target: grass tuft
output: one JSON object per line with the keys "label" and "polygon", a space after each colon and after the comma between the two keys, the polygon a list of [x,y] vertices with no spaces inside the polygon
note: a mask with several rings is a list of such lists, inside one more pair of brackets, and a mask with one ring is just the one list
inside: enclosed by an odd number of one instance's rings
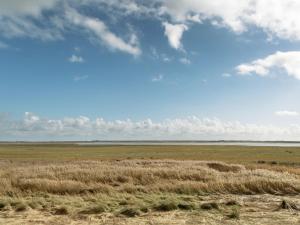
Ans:
{"label": "grass tuft", "polygon": [[178,204],[178,208],[182,210],[194,210],[196,208],[195,204],[191,203],[182,202]]}
{"label": "grass tuft", "polygon": [[69,213],[69,211],[67,207],[63,206],[62,207],[55,209],[54,214],[55,215],[68,215]]}
{"label": "grass tuft", "polygon": [[240,217],[240,211],[236,208],[234,208],[231,213],[226,216],[230,219],[239,219]]}
{"label": "grass tuft", "polygon": [[219,209],[219,205],[215,202],[208,202],[210,203],[205,203],[201,204],[200,208],[204,210],[206,210]]}
{"label": "grass tuft", "polygon": [[13,205],[13,206],[16,212],[22,212],[27,210],[27,205],[23,202],[18,202],[14,204]]}
{"label": "grass tuft", "polygon": [[226,202],[225,205],[228,206],[236,206],[241,205],[235,200],[230,200]]}
{"label": "grass tuft", "polygon": [[4,209],[7,205],[7,202],[1,201],[0,204],[0,211]]}
{"label": "grass tuft", "polygon": [[300,209],[296,204],[296,203],[290,201],[284,200],[283,200],[280,205],[279,208],[280,209],[296,210],[300,210]]}
{"label": "grass tuft", "polygon": [[129,217],[135,217],[140,215],[140,211],[138,209],[130,207],[128,207],[123,209],[118,213],[121,215],[123,215]]}
{"label": "grass tuft", "polygon": [[102,213],[106,211],[106,207],[104,206],[105,205],[99,204],[98,205],[90,207],[79,212],[81,214],[98,214]]}
{"label": "grass tuft", "polygon": [[166,200],[161,202],[153,208],[157,211],[162,211],[166,212],[167,211],[172,211],[178,209],[178,204],[174,201]]}

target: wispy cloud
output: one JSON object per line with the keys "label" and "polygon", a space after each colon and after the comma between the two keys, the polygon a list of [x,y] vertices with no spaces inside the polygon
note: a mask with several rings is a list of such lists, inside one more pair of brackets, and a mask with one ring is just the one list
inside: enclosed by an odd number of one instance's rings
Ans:
{"label": "wispy cloud", "polygon": [[[88,6],[99,12],[99,14],[104,13],[114,14],[116,19],[124,19],[124,17],[129,15],[140,18],[144,16],[146,18],[150,17],[158,21],[163,21],[164,31],[169,43],[172,48],[179,50],[183,48],[181,41],[183,35],[193,23],[201,23],[205,21],[211,22],[212,26],[223,27],[227,28],[238,34],[245,32],[251,27],[255,27],[267,33],[269,37],[276,37],[293,41],[300,41],[300,22],[299,18],[300,2],[295,0],[258,0],[244,1],[234,0],[230,1],[214,0],[203,0],[199,1],[187,0],[168,1],[164,0],[146,1],[129,0],[123,1],[116,0],[112,1],[98,0],[73,1],[57,0],[28,0],[24,1],[14,0],[6,0],[0,2],[0,31],[2,36],[11,37],[27,37],[45,40],[52,40],[63,39],[67,31],[74,30],[80,32],[84,29],[88,39],[90,39],[92,35],[105,45],[113,49],[128,53],[136,56],[141,54],[141,50],[137,42],[133,43],[129,40],[133,40],[135,36],[131,31],[129,35],[121,36],[113,33],[105,22],[86,14],[77,13],[84,11],[79,8]],[[269,10],[270,5],[277,10]],[[76,11],[76,15],[70,11]]]}
{"label": "wispy cloud", "polygon": [[172,60],[170,57],[164,54],[162,54],[161,58],[162,56],[162,61],[167,62],[171,62]]}
{"label": "wispy cloud", "polygon": [[163,80],[164,78],[165,77],[161,74],[159,74],[157,75],[152,78],[152,82],[159,82]]}
{"label": "wispy cloud", "polygon": [[82,81],[87,79],[90,77],[87,75],[84,75],[80,76],[74,76],[73,79],[75,82]]}
{"label": "wispy cloud", "polygon": [[150,48],[151,58],[158,60],[160,60],[167,63],[167,62],[171,62],[172,61],[171,56],[170,58],[167,54],[161,53],[159,53],[155,47],[152,47]]}
{"label": "wispy cloud", "polygon": [[115,33],[111,32],[105,23],[97,18],[86,16],[79,13],[73,9],[69,9],[66,14],[68,20],[73,24],[77,26],[81,27],[94,35],[94,39],[100,41],[113,50],[117,50],[137,56],[141,54],[141,50],[138,45],[138,40],[135,34],[131,33],[130,40],[126,41],[119,37]]}
{"label": "wispy cloud", "polygon": [[280,111],[275,112],[276,117],[277,116],[279,116],[286,117],[284,116],[291,117],[296,117],[300,115],[299,113],[295,111],[282,110]]}
{"label": "wispy cloud", "polygon": [[228,73],[224,73],[223,72],[222,77],[227,78],[231,77],[232,75]]}
{"label": "wispy cloud", "polygon": [[180,57],[179,62],[186,65],[190,65],[191,63],[190,59],[189,59],[185,57],[182,58],[181,59]]}
{"label": "wispy cloud", "polygon": [[79,56],[73,54],[69,59],[68,57],[68,61],[72,63],[83,63],[85,60],[84,61],[83,57]]}
{"label": "wispy cloud", "polygon": [[74,46],[74,51],[79,52],[81,51],[81,48],[76,46],[75,48]]}

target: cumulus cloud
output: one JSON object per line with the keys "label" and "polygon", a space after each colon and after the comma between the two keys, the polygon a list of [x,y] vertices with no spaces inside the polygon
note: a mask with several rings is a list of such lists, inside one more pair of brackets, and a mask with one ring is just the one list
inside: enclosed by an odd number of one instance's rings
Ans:
{"label": "cumulus cloud", "polygon": [[279,111],[275,112],[275,115],[278,116],[287,116],[292,117],[299,116],[299,113],[295,111],[281,110],[283,111]]}
{"label": "cumulus cloud", "polygon": [[[161,19],[165,19],[165,16],[170,17],[173,24],[183,24],[202,23],[205,21],[210,21],[212,25],[225,27],[230,29],[237,34],[247,31],[251,27],[256,27],[267,33],[271,37],[275,37],[295,41],[300,41],[300,17],[299,13],[300,9],[300,2],[296,0],[226,0],[228,1],[220,0],[203,0],[199,1],[195,0],[155,0],[149,1],[127,0],[114,0],[109,2],[110,8],[122,9],[127,14],[149,15]],[[103,0],[92,0],[94,1],[103,2]]]}
{"label": "cumulus cloud", "polygon": [[165,29],[165,36],[167,36],[170,46],[176,49],[176,50],[181,49],[182,49],[182,46],[181,41],[184,31],[188,30],[188,28],[186,25],[182,24],[174,24],[174,25],[167,22],[164,22],[163,25]]}
{"label": "cumulus cloud", "polygon": [[80,56],[75,55],[73,54],[68,60],[69,62],[74,63],[83,63],[84,61],[84,59]]}
{"label": "cumulus cloud", "polygon": [[247,30],[249,26],[255,26],[266,32],[270,35],[289,40],[300,40],[300,17],[299,13],[300,7],[300,2],[293,0],[242,0],[244,1],[236,0],[229,0],[225,1],[221,0],[203,0],[199,1],[191,0],[162,0],[163,4],[162,8],[162,12],[171,16],[174,21],[181,22],[197,21],[201,22],[205,20],[211,21],[213,25],[227,27],[238,34]]}
{"label": "cumulus cloud", "polygon": [[282,52],[279,51],[274,54],[270,55],[265,58],[255,60],[249,63],[242,64],[236,67],[237,73],[243,75],[247,74],[251,74],[253,73],[261,76],[265,76],[269,75],[271,70],[274,69],[281,69],[285,71],[288,75],[293,77],[297,79],[300,79],[300,51],[296,51]]}
{"label": "cumulus cloud", "polygon": [[[199,1],[189,0],[164,0],[163,2],[162,11],[167,14],[171,15],[174,21],[183,22],[188,22],[193,18],[197,18],[196,21],[201,22],[203,20],[220,20],[219,24],[221,23],[229,27],[235,31],[240,32],[245,30],[244,25],[240,18],[243,13],[249,6],[250,1],[246,0],[246,1],[231,0],[227,1],[217,0],[212,1],[208,0]],[[195,21],[195,19],[191,20]]]}
{"label": "cumulus cloud", "polygon": [[27,112],[22,120],[14,120],[0,113],[0,137],[7,137],[22,140],[33,139],[39,137],[43,137],[46,139],[76,138],[80,139],[84,138],[89,139],[134,139],[138,140],[151,139],[163,140],[168,139],[232,139],[278,140],[299,140],[300,130],[300,125],[292,125],[284,127],[280,127],[269,125],[248,124],[235,121],[223,121],[216,118],[201,118],[193,116],[192,117],[173,119],[167,119],[160,122],[155,122],[150,119],[139,121],[133,121],[129,119],[125,120],[120,120],[108,121],[102,118],[91,119],[85,116],[81,116],[74,118],[53,119],[41,118],[40,116]]}

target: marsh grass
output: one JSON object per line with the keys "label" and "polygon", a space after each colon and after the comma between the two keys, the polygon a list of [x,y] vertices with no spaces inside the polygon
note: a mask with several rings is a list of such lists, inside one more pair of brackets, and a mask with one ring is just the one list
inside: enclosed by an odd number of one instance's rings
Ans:
{"label": "marsh grass", "polygon": [[226,216],[230,219],[240,219],[240,212],[239,208],[235,208],[237,207],[233,208],[231,213]]}
{"label": "marsh grass", "polygon": [[17,202],[13,204],[11,204],[17,213],[18,212],[22,212],[27,210],[28,209],[28,205],[27,207],[26,203],[22,202]]}
{"label": "marsh grass", "polygon": [[247,168],[241,165],[229,164],[218,162],[192,161],[152,160],[123,160],[121,161],[77,161],[49,163],[29,162],[12,162],[0,161],[0,194],[4,196],[26,196],[32,193],[64,195],[86,195],[98,193],[108,194],[117,192],[130,194],[139,193],[165,193],[184,194],[188,195],[193,194],[267,194],[300,194],[300,182],[298,174],[287,172],[289,171],[277,171],[266,169],[261,169]]}
{"label": "marsh grass", "polygon": [[211,210],[216,209],[214,210],[219,210],[220,208],[218,204],[219,203],[213,202],[207,202],[209,203],[205,203],[201,204],[200,208],[204,210]]}
{"label": "marsh grass", "polygon": [[139,216],[141,213],[139,209],[132,207],[125,207],[127,208],[123,208],[119,213],[119,215],[123,215],[128,217],[132,217]]}
{"label": "marsh grass", "polygon": [[[5,209],[20,215],[27,212],[36,211],[56,216],[64,215],[69,218],[76,218],[103,217],[107,214],[124,219],[140,217],[154,213],[158,214],[182,212],[200,214],[217,214],[232,219],[238,219],[242,204],[232,196],[251,195],[296,195],[300,193],[300,175],[294,171],[285,170],[283,166],[264,164],[259,164],[258,167],[212,161],[145,160],[122,160],[94,161],[83,161],[44,162],[34,161],[0,161],[0,212]],[[223,201],[217,199],[207,200],[207,196],[222,196],[231,195],[230,199]],[[295,210],[290,202],[286,202],[286,208]],[[280,210],[284,212],[289,210]]]}
{"label": "marsh grass", "polygon": [[60,207],[55,209],[54,211],[54,215],[68,215],[70,213],[68,207],[64,206],[62,206]]}
{"label": "marsh grass", "polygon": [[262,147],[254,146],[234,146],[210,145],[202,146],[180,145],[176,146],[160,145],[145,146],[141,145],[129,146],[96,146],[91,145],[87,146],[78,145],[70,143],[25,143],[11,144],[0,143],[0,158],[9,160],[30,161],[51,161],[82,160],[113,160],[136,159],[146,159],[150,160],[161,159],[190,160],[223,161],[233,163],[256,163],[259,161],[266,164],[271,164],[272,160],[279,165],[296,166],[300,166],[300,154],[299,147],[270,147],[266,146]]}
{"label": "marsh grass", "polygon": [[105,206],[101,204],[97,204],[97,205],[90,207],[87,208],[81,211],[78,212],[81,214],[98,214],[102,213],[106,211],[106,207]]}
{"label": "marsh grass", "polygon": [[225,205],[228,206],[238,206],[241,204],[235,200],[230,200],[226,202]]}
{"label": "marsh grass", "polygon": [[295,203],[291,201],[283,200],[280,205],[278,209],[282,209],[295,210],[299,211],[300,209],[300,207]]}
{"label": "marsh grass", "polygon": [[160,211],[170,211],[178,209],[178,203],[174,200],[169,200],[165,201],[162,201],[157,204],[154,208],[155,210]]}

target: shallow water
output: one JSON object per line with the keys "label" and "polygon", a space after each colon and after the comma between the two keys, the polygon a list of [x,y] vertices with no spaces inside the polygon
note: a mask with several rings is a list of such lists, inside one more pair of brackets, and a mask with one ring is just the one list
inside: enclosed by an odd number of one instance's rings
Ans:
{"label": "shallow water", "polygon": [[105,145],[191,145],[195,146],[206,145],[213,145],[238,146],[264,146],[285,147],[300,147],[300,142],[250,142],[242,141],[244,142],[232,141],[233,142],[228,141],[222,142],[224,141],[209,141],[205,142],[199,141],[101,141],[97,142],[80,142],[76,144],[80,145],[84,145],[82,146],[89,145],[100,145],[98,146]]}

